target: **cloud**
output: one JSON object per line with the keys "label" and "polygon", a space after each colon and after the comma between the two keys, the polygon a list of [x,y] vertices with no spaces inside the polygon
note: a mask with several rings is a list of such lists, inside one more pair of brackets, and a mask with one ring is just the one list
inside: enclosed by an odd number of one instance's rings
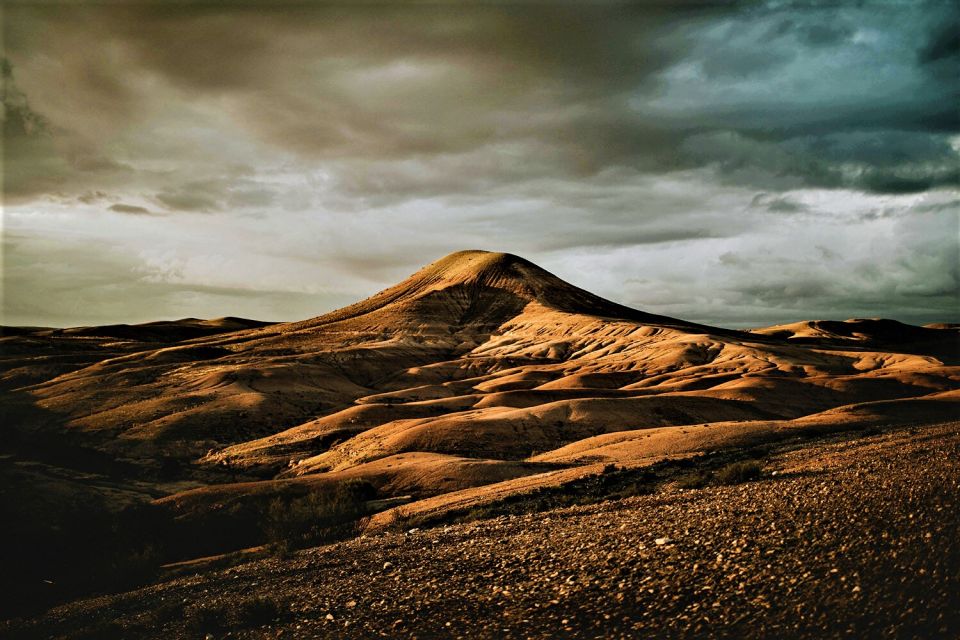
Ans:
{"label": "cloud", "polygon": [[293,291],[271,286],[259,289],[248,284],[225,282],[221,284],[171,280],[162,277],[138,255],[132,255],[109,241],[92,241],[88,238],[60,237],[51,234],[46,237],[7,231],[3,238],[4,274],[5,295],[0,306],[0,324],[34,326],[74,326],[140,322],[188,317],[220,317],[231,315],[268,320],[311,317],[320,309],[335,308],[353,301],[351,297],[336,293]]}
{"label": "cloud", "polygon": [[193,211],[208,212],[218,210],[220,206],[217,200],[206,193],[202,183],[193,183],[184,186],[174,191],[157,193],[155,197],[160,203],[169,209],[183,211]]}
{"label": "cloud", "polygon": [[[957,185],[956,175],[944,167],[958,158],[937,149],[957,127],[955,83],[943,83],[922,71],[923,60],[945,60],[936,3],[923,16],[903,6],[698,5],[694,7],[517,6],[427,7],[232,7],[228,12],[188,2],[163,12],[153,5],[102,8],[81,5],[55,12],[43,7],[19,7],[10,49],[46,119],[88,146],[101,138],[113,139],[116,167],[83,159],[89,175],[132,166],[141,170],[137,181],[155,183],[161,179],[144,169],[164,152],[124,138],[126,130],[176,115],[181,120],[166,142],[167,157],[227,159],[215,151],[228,137],[249,140],[247,160],[261,172],[287,152],[308,166],[330,166],[351,196],[368,188],[377,197],[405,198],[418,182],[433,192],[521,183],[537,171],[574,180],[622,164],[653,173],[715,165],[732,184],[754,180],[755,186],[798,185],[857,188],[880,192]],[[199,176],[183,167],[178,185],[170,175],[157,197],[173,210],[215,210],[225,207],[185,185]],[[837,143],[842,134],[871,138],[893,152],[861,158],[859,144]],[[928,134],[928,156],[910,149],[909,130]],[[35,52],[66,60],[58,68],[37,64]],[[445,163],[468,156],[480,161],[450,172]],[[398,184],[398,175],[417,164],[417,177]],[[68,111],[55,99],[66,91],[74,99]],[[207,164],[206,177],[217,180],[219,166]],[[905,149],[912,154],[896,167],[889,166]],[[82,39],[81,55],[63,55]],[[935,53],[917,55],[917,40]],[[824,145],[833,151],[827,158],[817,154]]]}
{"label": "cloud", "polygon": [[82,204],[91,204],[109,199],[109,195],[105,192],[97,190],[96,191],[90,190],[75,197],[77,201]]}
{"label": "cloud", "polygon": [[129,214],[143,215],[152,213],[147,209],[140,206],[130,205],[121,203],[117,203],[108,207],[109,210],[120,213]]}
{"label": "cloud", "polygon": [[925,65],[953,59],[956,64],[956,58],[960,57],[960,11],[955,10],[954,15],[941,22],[929,35],[928,39],[919,50],[917,55],[920,62]]}
{"label": "cloud", "polygon": [[[922,312],[937,320],[950,308],[870,279],[870,259],[911,283],[929,269],[896,246],[874,259],[858,243],[882,241],[899,220],[926,213],[950,215],[960,181],[958,57],[948,31],[957,14],[948,4],[743,2],[614,4],[336,5],[178,2],[173,4],[18,4],[7,7],[4,122],[5,196],[10,222],[29,238],[75,234],[120,249],[127,264],[145,268],[157,282],[134,278],[125,291],[127,308],[138,312],[136,287],[243,289],[242,273],[252,297],[287,291],[291,318],[327,310],[298,296],[323,284],[325,300],[359,298],[448,251],[477,246],[510,250],[553,265],[582,264],[595,267],[566,273],[623,301],[716,322],[873,309],[884,316]],[[83,288],[83,269],[99,272],[96,252],[76,250],[77,286]],[[13,300],[35,289],[25,271],[6,288]],[[40,244],[26,241],[19,255],[39,258]]]}
{"label": "cloud", "polygon": [[768,211],[775,213],[789,214],[805,212],[809,211],[809,207],[802,203],[793,200],[786,196],[777,196],[766,193],[758,193],[751,201],[750,208],[764,208]]}

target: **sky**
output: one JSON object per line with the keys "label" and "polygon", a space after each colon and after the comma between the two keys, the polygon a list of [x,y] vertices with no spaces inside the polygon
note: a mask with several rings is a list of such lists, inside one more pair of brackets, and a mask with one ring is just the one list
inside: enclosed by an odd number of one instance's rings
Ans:
{"label": "sky", "polygon": [[268,320],[309,318],[373,294],[447,253],[473,248],[515,253],[598,295],[647,311],[720,326],[749,327],[809,319],[886,316],[910,323],[960,322],[960,11],[949,1],[856,2],[416,3],[202,2],[35,2],[3,4],[3,119],[2,324],[68,326],[232,315]]}

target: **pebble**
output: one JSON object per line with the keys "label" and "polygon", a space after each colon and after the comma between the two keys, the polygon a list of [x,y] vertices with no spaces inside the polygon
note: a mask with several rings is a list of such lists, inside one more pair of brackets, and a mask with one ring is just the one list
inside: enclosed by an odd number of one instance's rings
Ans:
{"label": "pebble", "polygon": [[[822,444],[778,454],[770,462],[791,471],[761,482],[673,494],[663,493],[554,510],[531,518],[505,518],[422,530],[439,540],[436,544],[415,544],[394,532],[303,551],[289,558],[256,560],[243,565],[243,575],[259,579],[255,589],[223,572],[207,572],[191,578],[178,578],[121,596],[106,596],[68,604],[36,617],[38,626],[19,635],[31,637],[64,637],[98,619],[122,624],[125,638],[199,637],[178,620],[152,628],[141,623],[164,602],[227,602],[254,594],[266,595],[298,615],[277,620],[270,631],[292,637],[330,637],[334,613],[303,616],[302,611],[339,611],[337,638],[405,637],[604,638],[619,640],[641,637],[687,638],[742,637],[744,621],[763,620],[767,631],[783,638],[872,637],[960,637],[954,577],[960,573],[960,555],[955,537],[960,509],[960,428],[946,426],[914,441],[889,434],[859,450],[854,439],[838,445]],[[675,542],[663,532],[674,531],[686,542],[659,553],[652,550]],[[0,635],[14,635],[0,622]]]}

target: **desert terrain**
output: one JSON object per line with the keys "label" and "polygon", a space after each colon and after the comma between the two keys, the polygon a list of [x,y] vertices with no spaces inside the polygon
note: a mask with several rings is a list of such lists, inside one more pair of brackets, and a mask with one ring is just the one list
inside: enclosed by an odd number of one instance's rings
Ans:
{"label": "desert terrain", "polygon": [[392,288],[332,313],[290,324],[228,318],[65,329],[6,327],[0,340],[3,441],[0,451],[4,635],[15,637],[639,637],[831,637],[949,637],[959,635],[960,552],[956,543],[960,414],[960,331],[953,325],[912,326],[886,319],[817,320],[736,332],[643,312],[601,299],[512,254],[464,250],[432,263]]}

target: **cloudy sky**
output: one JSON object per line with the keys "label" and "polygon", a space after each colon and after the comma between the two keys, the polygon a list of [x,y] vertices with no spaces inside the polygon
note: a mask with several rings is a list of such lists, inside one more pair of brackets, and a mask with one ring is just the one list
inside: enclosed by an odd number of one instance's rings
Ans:
{"label": "cloudy sky", "polygon": [[311,317],[371,294],[452,250],[480,248],[518,253],[582,287],[639,309],[727,326],[754,326],[810,318],[891,317],[910,322],[959,321],[960,89],[960,15],[951,2],[670,2],[543,4],[330,4],[183,2],[4,3],[3,323],[59,326],[234,315],[281,321]]}

